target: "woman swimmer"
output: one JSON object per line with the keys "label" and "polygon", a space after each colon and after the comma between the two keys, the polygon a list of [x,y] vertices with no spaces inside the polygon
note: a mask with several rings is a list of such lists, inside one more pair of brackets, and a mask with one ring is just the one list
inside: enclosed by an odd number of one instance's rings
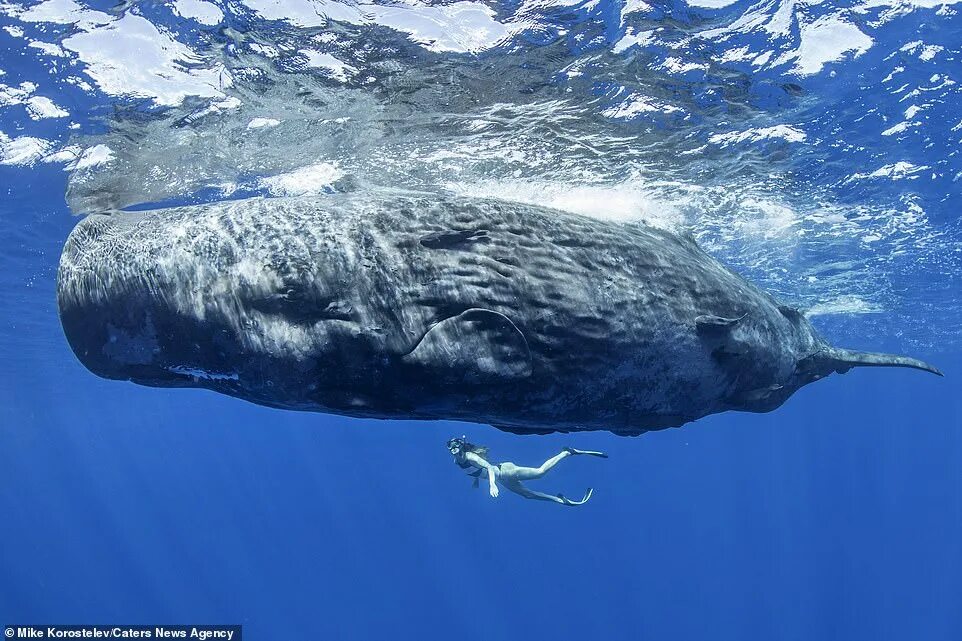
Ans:
{"label": "woman swimmer", "polygon": [[531,490],[523,485],[522,481],[540,478],[566,457],[577,455],[587,455],[608,458],[605,453],[594,451],[579,450],[567,447],[537,468],[518,466],[510,462],[495,464],[487,460],[487,448],[470,443],[463,437],[448,440],[447,446],[457,465],[463,469],[470,470],[468,474],[474,477],[477,488],[479,478],[486,473],[488,478],[490,496],[495,497],[499,496],[498,481],[507,489],[525,498],[548,501],[570,506],[582,505],[588,501],[592,494],[592,488],[588,489],[581,500],[573,501],[560,494],[555,496]]}

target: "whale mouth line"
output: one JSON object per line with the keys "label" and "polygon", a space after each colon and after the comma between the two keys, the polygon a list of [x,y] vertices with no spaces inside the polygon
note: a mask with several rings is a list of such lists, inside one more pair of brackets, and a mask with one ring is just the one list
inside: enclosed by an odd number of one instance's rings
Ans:
{"label": "whale mouth line", "polygon": [[181,376],[188,377],[194,380],[217,381],[239,381],[240,377],[238,373],[234,372],[230,373],[210,371],[201,368],[179,365],[174,366],[169,366],[164,369],[169,372]]}

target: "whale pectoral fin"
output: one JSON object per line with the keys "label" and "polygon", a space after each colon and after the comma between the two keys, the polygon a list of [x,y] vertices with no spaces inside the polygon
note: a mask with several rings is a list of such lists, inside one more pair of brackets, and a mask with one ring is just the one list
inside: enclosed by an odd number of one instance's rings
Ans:
{"label": "whale pectoral fin", "polygon": [[779,312],[786,318],[792,321],[796,321],[804,317],[804,313],[799,309],[792,306],[784,305],[779,305],[778,308]]}
{"label": "whale pectoral fin", "polygon": [[740,317],[734,318],[728,318],[712,315],[703,315],[696,317],[695,322],[697,334],[703,342],[711,351],[712,356],[716,362],[723,364],[749,351],[749,347],[737,338],[733,332],[747,315],[747,313]]}
{"label": "whale pectoral fin", "polygon": [[747,316],[747,313],[737,318],[727,318],[714,315],[701,315],[695,318],[696,329],[701,334],[715,334],[727,332],[736,326],[742,320]]}
{"label": "whale pectoral fin", "polygon": [[523,334],[511,320],[503,314],[485,309],[473,308],[437,323],[423,337],[413,351],[403,357],[404,363],[430,370],[440,375],[448,382],[488,382],[514,380],[527,377],[531,374],[531,356],[527,342]]}

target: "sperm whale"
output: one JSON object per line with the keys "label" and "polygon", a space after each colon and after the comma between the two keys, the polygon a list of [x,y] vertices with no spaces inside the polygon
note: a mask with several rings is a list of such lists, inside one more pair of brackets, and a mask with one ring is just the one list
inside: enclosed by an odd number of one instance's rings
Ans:
{"label": "sperm whale", "polygon": [[601,429],[628,435],[677,426],[725,410],[764,412],[777,408],[799,388],[822,377],[863,366],[909,367],[940,374],[936,368],[912,358],[830,347],[799,310],[784,306],[701,250],[692,238],[645,226],[627,226],[530,205],[406,192],[370,192],[281,199],[256,199],[86,217],[70,233],[61,256],[57,290],[60,319],[70,346],[86,368],[103,377],[162,387],[201,387],[272,407],[387,419],[446,419],[485,423],[520,434]]}

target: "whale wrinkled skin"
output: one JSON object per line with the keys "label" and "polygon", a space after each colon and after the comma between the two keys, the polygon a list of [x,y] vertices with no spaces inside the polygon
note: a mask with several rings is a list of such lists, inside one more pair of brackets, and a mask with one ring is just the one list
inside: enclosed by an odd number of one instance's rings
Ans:
{"label": "whale wrinkled skin", "polygon": [[85,217],[70,234],[60,260],[57,300],[66,337],[82,364],[100,376],[162,387],[202,387],[272,407],[387,419],[446,419],[485,423],[517,433],[594,430],[631,434],[675,426],[724,410],[769,411],[779,406],[798,388],[827,375],[862,365],[894,365],[940,372],[917,359],[830,348],[798,310],[785,307],[702,251],[691,238],[644,226],[626,226],[529,205],[415,193],[384,192],[241,201]]}

